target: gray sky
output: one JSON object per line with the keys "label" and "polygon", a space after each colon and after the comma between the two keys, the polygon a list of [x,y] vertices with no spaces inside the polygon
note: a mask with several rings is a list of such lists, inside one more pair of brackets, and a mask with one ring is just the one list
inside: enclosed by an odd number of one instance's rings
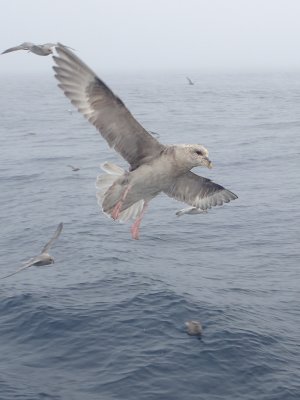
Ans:
{"label": "gray sky", "polygon": [[[94,69],[98,71],[120,71],[168,70],[181,71],[237,70],[247,71],[264,69],[281,70],[300,70],[300,0],[58,0],[1,0],[0,51],[29,40],[37,44],[59,41],[76,49],[78,55]],[[0,74],[8,71],[14,72],[47,71],[52,63],[51,57],[40,57],[21,51],[0,56]]]}

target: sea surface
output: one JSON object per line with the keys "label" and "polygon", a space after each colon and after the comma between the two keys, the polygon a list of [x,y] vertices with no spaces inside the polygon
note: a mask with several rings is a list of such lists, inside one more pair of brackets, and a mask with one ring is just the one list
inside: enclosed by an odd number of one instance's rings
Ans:
{"label": "sea surface", "polygon": [[[237,200],[202,215],[186,215],[180,218],[174,214],[185,205],[162,195],[151,202],[142,224],[140,241],[131,240],[129,224],[117,224],[101,213],[95,198],[95,180],[104,161],[111,161],[126,168],[126,164],[107,144],[98,132],[73,107],[58,88],[49,65],[49,75],[1,75],[0,118],[1,155],[0,162],[0,276],[5,275],[19,268],[23,261],[39,253],[60,222],[64,223],[63,233],[51,249],[56,264],[44,267],[33,267],[0,282],[0,400],[133,400],[287,400],[300,398],[300,206],[300,73],[209,74],[192,73],[195,86],[188,85],[184,74],[98,74],[122,99],[137,119],[163,143],[199,143],[208,148],[214,165],[212,170],[196,168],[195,172],[211,179],[237,194]],[[202,339],[187,335],[184,322],[191,319],[201,321],[204,328]],[[80,171],[73,173],[68,164],[79,167]]]}

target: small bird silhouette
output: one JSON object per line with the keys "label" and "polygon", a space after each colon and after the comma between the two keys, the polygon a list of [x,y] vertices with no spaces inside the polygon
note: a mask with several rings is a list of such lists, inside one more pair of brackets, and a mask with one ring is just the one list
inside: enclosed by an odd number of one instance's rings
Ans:
{"label": "small bird silhouette", "polygon": [[189,85],[194,85],[194,82],[188,77],[186,77],[187,81],[188,81]]}
{"label": "small bird silhouette", "polygon": [[25,265],[14,272],[0,278],[1,279],[3,279],[9,277],[18,273],[19,272],[32,266],[42,266],[52,264],[54,263],[54,258],[49,255],[48,252],[51,246],[54,242],[59,236],[63,228],[63,223],[60,223],[57,228],[54,234],[44,247],[39,255],[32,258],[25,263]]}
{"label": "small bird silhouette", "polygon": [[80,168],[72,166],[73,165],[66,165],[71,168],[73,172],[79,171],[80,169]]}

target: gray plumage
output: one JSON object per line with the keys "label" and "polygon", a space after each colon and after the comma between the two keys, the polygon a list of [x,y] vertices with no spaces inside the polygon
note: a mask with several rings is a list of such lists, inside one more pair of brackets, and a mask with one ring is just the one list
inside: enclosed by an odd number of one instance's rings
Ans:
{"label": "gray plumage", "polygon": [[[193,167],[200,166],[211,168],[212,164],[208,157],[208,152],[203,145],[196,144],[192,145],[186,144],[166,146],[162,144],[144,129],[141,124],[137,121],[123,103],[96,74],[73,53],[59,44],[56,48],[58,56],[54,56],[56,77],[59,82],[59,86],[75,106],[98,130],[111,147],[115,149],[130,165],[129,173],[125,171],[121,176],[113,171],[104,171],[111,175],[106,179],[98,177],[96,185],[99,190],[97,196],[104,212],[114,219],[119,220],[122,213],[127,210],[138,205],[139,213],[134,210],[125,216],[138,216],[138,227],[148,202],[159,193],[163,192],[169,196],[197,208],[204,210],[230,201],[238,197],[233,193],[207,179],[190,172]],[[136,229],[132,236],[137,238]],[[141,209],[141,200],[143,204]]]}
{"label": "gray plumage", "polygon": [[199,208],[195,207],[189,207],[182,209],[176,212],[176,214],[178,217],[184,215],[191,215],[202,214],[206,214],[207,212],[207,210],[203,210]]}
{"label": "gray plumage", "polygon": [[[17,46],[9,48],[1,53],[2,54],[10,53],[11,52],[21,50],[27,50],[27,51],[35,54],[41,56],[47,56],[53,53],[53,48],[58,44],[56,43],[47,43],[39,45],[34,44],[30,42],[25,42]],[[60,45],[67,48],[71,48],[70,47],[62,45]]]}
{"label": "gray plumage", "polygon": [[12,273],[9,274],[0,278],[1,279],[3,279],[9,277],[18,273],[19,272],[32,266],[41,266],[48,265],[54,263],[54,259],[47,253],[54,242],[59,236],[63,228],[63,223],[60,223],[57,228],[54,234],[51,238],[46,244],[43,248],[40,254],[32,258],[25,263],[25,265],[20,268]]}
{"label": "gray plumage", "polygon": [[164,191],[168,196],[180,201],[187,203],[197,209],[204,211],[213,207],[214,206],[221,206],[221,205],[237,198],[235,194],[229,191],[220,185],[213,182],[209,179],[197,175],[190,171],[189,171],[184,174],[173,181],[173,183],[168,189]]}
{"label": "gray plumage", "polygon": [[63,90],[65,94],[77,108],[100,132],[109,145],[115,149],[130,164],[132,169],[135,169],[149,159],[159,155],[164,148],[157,140],[142,127],[125,106],[121,99],[114,95],[104,82],[99,79],[92,70],[81,61],[76,55],[59,45],[56,48],[59,57],[54,56],[53,58],[57,65],[53,67],[56,73],[55,77],[59,80],[60,84],[58,86]]}

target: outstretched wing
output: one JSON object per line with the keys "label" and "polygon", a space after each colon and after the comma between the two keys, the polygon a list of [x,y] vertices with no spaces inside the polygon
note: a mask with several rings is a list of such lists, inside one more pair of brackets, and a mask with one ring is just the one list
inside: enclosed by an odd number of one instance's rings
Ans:
{"label": "outstretched wing", "polygon": [[41,254],[43,253],[47,253],[53,243],[59,236],[63,228],[63,223],[60,223],[57,228],[54,234],[47,244],[44,247],[41,252]]}
{"label": "outstretched wing", "polygon": [[34,265],[41,260],[40,255],[29,260],[25,265],[14,272],[0,278],[0,279],[4,279],[8,277],[12,276]]}
{"label": "outstretched wing", "polygon": [[55,76],[60,83],[58,86],[63,90],[65,94],[83,115],[97,128],[108,143],[110,147],[113,147],[130,165],[133,170],[143,163],[159,155],[165,147],[160,143],[142,127],[129,111],[121,100],[107,87],[105,83],[98,78],[95,73],[74,54],[64,46],[60,44],[56,48],[58,56],[52,57],[57,65],[53,67],[56,73]]}
{"label": "outstretched wing", "polygon": [[206,178],[197,175],[190,171],[175,180],[170,186],[169,189],[164,191],[168,196],[180,201],[184,202],[198,209],[205,210],[209,209],[214,206],[219,206],[237,198],[235,194],[230,191]]}
{"label": "outstretched wing", "polygon": [[46,43],[41,46],[44,46],[48,48],[51,48],[56,46],[59,45],[65,48],[71,49],[71,50],[75,51],[75,49],[69,46],[67,46],[61,43],[57,44],[59,43]]}
{"label": "outstretched wing", "polygon": [[1,54],[5,54],[11,52],[19,50],[29,50],[32,45],[34,44],[29,42],[25,42],[21,44],[21,45],[10,48],[2,52]]}

